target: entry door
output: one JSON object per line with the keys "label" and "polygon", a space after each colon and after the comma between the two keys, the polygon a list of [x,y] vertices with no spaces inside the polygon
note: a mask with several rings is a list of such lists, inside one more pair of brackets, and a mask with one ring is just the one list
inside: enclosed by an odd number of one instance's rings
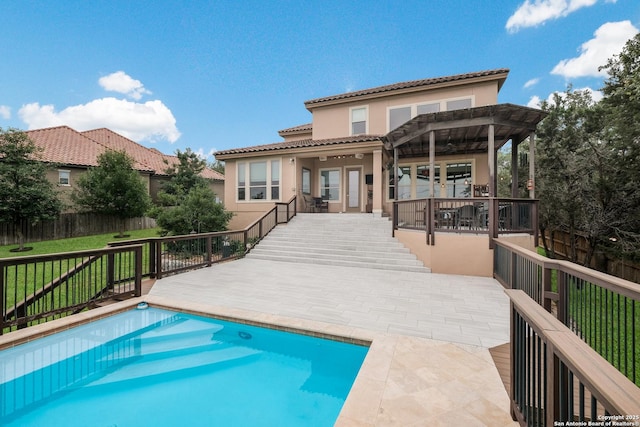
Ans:
{"label": "entry door", "polygon": [[347,177],[346,188],[347,201],[346,212],[361,212],[361,196],[360,191],[361,187],[360,176],[360,169],[347,169],[346,173]]}

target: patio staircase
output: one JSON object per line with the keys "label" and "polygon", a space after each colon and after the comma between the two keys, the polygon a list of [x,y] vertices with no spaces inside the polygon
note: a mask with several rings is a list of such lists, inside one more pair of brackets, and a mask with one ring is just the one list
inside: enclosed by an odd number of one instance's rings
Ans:
{"label": "patio staircase", "polygon": [[315,264],[415,272],[431,272],[406,247],[392,236],[391,221],[387,218],[376,218],[371,214],[363,214],[304,213],[296,215],[288,224],[280,224],[273,230],[247,254],[248,258]]}

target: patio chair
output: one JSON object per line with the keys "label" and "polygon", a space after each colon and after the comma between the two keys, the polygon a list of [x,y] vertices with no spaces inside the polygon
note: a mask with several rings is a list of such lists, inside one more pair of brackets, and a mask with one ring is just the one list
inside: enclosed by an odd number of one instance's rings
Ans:
{"label": "patio chair", "polygon": [[305,213],[306,212],[312,213],[315,212],[315,201],[309,196],[303,196],[304,206]]}
{"label": "patio chair", "polygon": [[457,228],[467,227],[470,229],[477,228],[477,218],[476,209],[474,205],[464,205],[459,208],[457,215]]}
{"label": "patio chair", "polygon": [[324,200],[320,197],[315,197],[314,199],[316,212],[317,211],[322,212],[328,212],[328,201]]}

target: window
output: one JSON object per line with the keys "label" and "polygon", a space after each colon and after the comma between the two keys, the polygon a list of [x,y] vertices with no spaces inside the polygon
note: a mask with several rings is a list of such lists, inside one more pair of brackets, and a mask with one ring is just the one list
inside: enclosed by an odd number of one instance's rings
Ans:
{"label": "window", "polygon": [[[426,165],[417,165],[416,182],[416,199],[431,197],[430,192],[430,168],[428,164]],[[434,197],[440,197],[440,165],[434,165],[434,172],[435,192]]]}
{"label": "window", "polygon": [[320,196],[325,200],[340,200],[340,170],[336,169],[337,170],[322,170],[320,173]]}
{"label": "window", "polygon": [[472,103],[470,98],[465,98],[467,99],[462,99],[447,101],[446,106],[447,111],[462,109],[470,108],[472,107]]}
{"label": "window", "polygon": [[238,179],[237,195],[238,201],[253,200],[280,200],[280,160],[270,160],[272,161],[243,162],[237,163]]}
{"label": "window", "polygon": [[439,112],[440,110],[440,103],[438,102],[439,103],[422,104],[417,106],[417,113],[418,115],[422,114]]}
{"label": "window", "polygon": [[302,168],[302,193],[308,195],[312,194],[311,193],[311,173],[310,169]]}
{"label": "window", "polygon": [[[473,160],[466,161],[450,161],[449,163],[442,161],[434,164],[434,192],[433,197],[462,198],[472,196]],[[393,167],[388,170],[388,200],[421,199],[432,197],[429,172],[429,163],[400,164],[397,169],[398,177],[397,193],[395,188]]]}
{"label": "window", "polygon": [[237,165],[238,177],[238,185],[237,190],[238,188],[237,196],[238,200],[245,200],[246,196],[246,192],[245,171],[245,164],[243,163],[238,163]]}
{"label": "window", "polygon": [[280,180],[279,179],[280,173],[279,169],[280,163],[278,160],[272,160],[271,163],[271,200],[280,200],[279,188],[280,188],[279,184]]}
{"label": "window", "polygon": [[358,108],[353,108],[351,111],[351,135],[365,134],[367,131],[366,121],[367,111],[366,107],[360,107]]}
{"label": "window", "polygon": [[411,166],[399,166],[398,171],[398,200],[411,199],[412,179],[411,170]]}
{"label": "window", "polygon": [[452,198],[467,197],[471,197],[471,170],[472,166],[470,162],[462,162],[458,163],[450,163],[446,164],[446,197]]}
{"label": "window", "polygon": [[412,115],[411,114],[411,106],[395,108],[389,109],[389,130],[395,129],[411,119]]}
{"label": "window", "polygon": [[68,170],[58,170],[58,185],[63,186],[69,186],[70,184],[70,171]]}

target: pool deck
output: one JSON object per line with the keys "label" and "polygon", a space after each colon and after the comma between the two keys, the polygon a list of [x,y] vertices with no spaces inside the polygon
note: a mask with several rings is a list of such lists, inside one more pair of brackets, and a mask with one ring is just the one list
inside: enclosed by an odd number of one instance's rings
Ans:
{"label": "pool deck", "polygon": [[342,337],[346,340],[371,342],[370,350],[338,419],[336,426],[518,426],[509,416],[509,399],[488,349],[509,342],[509,302],[500,285],[491,278],[388,271],[348,267],[324,266],[245,258],[157,280],[144,300],[161,305],[176,305],[184,309],[226,317],[273,325],[286,329],[310,331],[314,334]]}

